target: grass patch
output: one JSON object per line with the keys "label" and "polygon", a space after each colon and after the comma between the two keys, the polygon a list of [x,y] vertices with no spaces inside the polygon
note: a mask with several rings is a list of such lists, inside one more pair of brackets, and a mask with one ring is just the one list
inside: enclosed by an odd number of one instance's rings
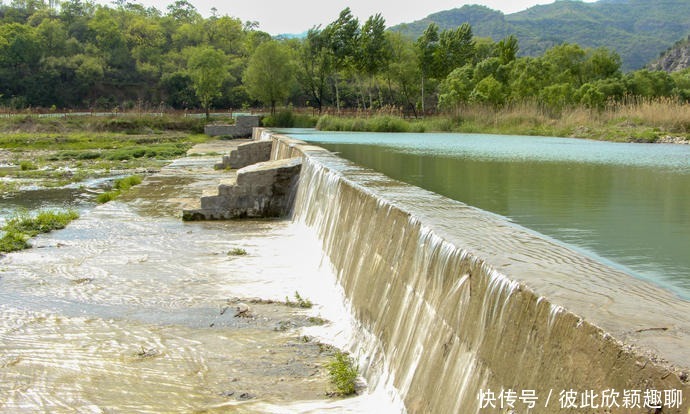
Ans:
{"label": "grass patch", "polygon": [[405,120],[394,116],[376,116],[368,118],[344,118],[328,115],[323,115],[317,122],[316,128],[325,131],[351,131],[374,132],[424,132],[425,129],[422,123]]}
{"label": "grass patch", "polygon": [[114,183],[114,188],[121,191],[127,191],[132,187],[139,184],[143,181],[142,177],[138,175],[133,175],[121,179],[117,179]]}
{"label": "grass patch", "polygon": [[96,197],[96,201],[101,204],[103,204],[116,199],[118,197],[124,192],[128,191],[134,186],[140,184],[144,179],[138,175],[134,175],[123,178],[115,180],[113,186],[113,190],[105,192],[100,194]]}
{"label": "grass patch", "polygon": [[294,307],[304,308],[308,309],[313,307],[313,303],[308,299],[301,297],[301,295],[296,291],[294,296],[295,300],[294,302],[292,301],[287,297],[285,302],[287,306]]}
{"label": "grass patch", "polygon": [[109,191],[107,192],[101,193],[97,195],[96,199],[97,203],[102,204],[115,200],[120,194],[120,191]]}
{"label": "grass patch", "polygon": [[21,213],[9,219],[3,227],[3,230],[8,233],[23,233],[30,237],[33,237],[39,234],[44,233],[63,228],[73,220],[79,217],[79,214],[73,210],[61,211],[45,210],[32,217],[27,213]]}
{"label": "grass patch", "polygon": [[10,252],[17,251],[25,249],[32,247],[28,242],[29,237],[21,233],[5,233],[0,239],[0,252]]}
{"label": "grass patch", "polygon": [[320,317],[309,317],[308,320],[309,323],[313,325],[318,325],[318,326],[327,324],[328,322],[329,321]]}
{"label": "grass patch", "polygon": [[202,133],[205,121],[195,118],[173,117],[119,116],[115,117],[80,117],[48,118],[20,117],[0,118],[0,148],[12,153],[0,161],[6,163],[13,162],[19,168],[6,168],[0,171],[1,177],[35,180],[38,185],[48,187],[81,181],[85,179],[108,176],[111,170],[156,169],[168,161],[186,155],[186,151],[194,145],[210,139]]}
{"label": "grass patch", "polygon": [[19,165],[21,171],[35,170],[38,168],[33,162],[25,160],[22,160]]}
{"label": "grass patch", "polygon": [[248,254],[248,253],[245,249],[241,248],[232,248],[227,254],[230,256],[244,256]]}
{"label": "grass patch", "polygon": [[358,376],[358,369],[353,358],[346,353],[337,350],[332,360],[327,363],[327,367],[331,383],[335,386],[337,394],[342,396],[346,396],[354,394],[356,390],[356,380]]}
{"label": "grass patch", "polygon": [[26,213],[20,213],[9,219],[2,228],[5,233],[0,240],[0,251],[5,252],[17,251],[31,247],[27,240],[37,235],[66,227],[71,221],[79,217],[79,214],[73,210],[62,211],[44,210],[33,216]]}

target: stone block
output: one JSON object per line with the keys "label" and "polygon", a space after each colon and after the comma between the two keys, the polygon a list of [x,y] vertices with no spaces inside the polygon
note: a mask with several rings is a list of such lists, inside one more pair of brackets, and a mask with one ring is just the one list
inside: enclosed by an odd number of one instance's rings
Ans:
{"label": "stone block", "polygon": [[229,155],[223,156],[221,163],[215,165],[215,169],[224,169],[229,168],[234,169],[238,169],[260,162],[268,161],[270,159],[272,148],[272,141],[257,141],[255,142],[250,142],[238,145],[236,149],[232,150]]}
{"label": "stone block", "polygon": [[302,159],[298,158],[262,162],[242,168],[238,171],[236,185],[219,185],[217,195],[205,196],[201,198],[201,208],[197,210],[184,210],[183,219],[188,220],[249,218],[278,217],[287,215],[291,207],[293,193],[296,187],[301,169]]}

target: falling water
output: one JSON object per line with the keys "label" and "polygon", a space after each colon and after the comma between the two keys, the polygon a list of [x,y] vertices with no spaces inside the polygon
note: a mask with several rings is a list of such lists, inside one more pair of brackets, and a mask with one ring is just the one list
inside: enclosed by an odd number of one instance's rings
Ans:
{"label": "falling water", "polygon": [[[690,358],[686,341],[690,339],[690,305],[657,287],[634,280],[631,276],[581,255],[535,233],[514,225],[502,218],[388,178],[290,138],[275,135],[274,157],[304,155],[305,159],[295,207],[295,220],[312,229],[319,237],[356,319],[375,341],[359,341],[361,352],[384,368],[364,373],[373,387],[380,383],[395,387],[409,412],[481,412],[479,393],[485,389],[535,392],[542,406],[538,412],[560,412],[559,404],[545,401],[555,390],[638,389],[689,389],[667,366],[647,361],[641,371],[639,362],[650,348],[684,368]],[[648,335],[642,327],[660,325],[675,327]],[[659,303],[665,303],[665,315],[654,312]],[[612,334],[629,343],[612,340]]]}

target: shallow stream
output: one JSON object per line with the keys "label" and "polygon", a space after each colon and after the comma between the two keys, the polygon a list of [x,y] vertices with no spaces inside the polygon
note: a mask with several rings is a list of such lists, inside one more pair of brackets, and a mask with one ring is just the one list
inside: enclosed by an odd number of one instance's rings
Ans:
{"label": "shallow stream", "polygon": [[[287,221],[182,222],[180,216],[182,206],[196,201],[203,190],[213,186],[223,173],[210,169],[213,158],[199,156],[180,159],[121,198],[98,207],[79,201],[81,195],[69,191],[42,193],[35,203],[28,197],[2,201],[1,214],[8,215],[17,207],[76,206],[83,215],[65,229],[32,239],[34,248],[0,258],[0,412],[324,412],[364,412],[374,405],[378,411],[401,412],[399,408],[369,392],[359,397],[343,400],[327,396],[331,390],[324,365],[332,354],[332,348],[321,345],[326,342],[353,350],[353,323],[346,312],[342,294],[313,234],[299,224]],[[286,299],[294,300],[295,292],[314,303],[313,309],[285,306]],[[250,312],[239,312],[247,305]]]}

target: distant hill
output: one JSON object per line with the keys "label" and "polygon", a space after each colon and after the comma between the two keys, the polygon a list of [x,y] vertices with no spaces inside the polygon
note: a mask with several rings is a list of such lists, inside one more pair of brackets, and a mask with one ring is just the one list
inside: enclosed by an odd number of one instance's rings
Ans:
{"label": "distant hill", "polygon": [[649,65],[649,68],[653,70],[662,70],[670,73],[690,68],[690,35],[687,38],[678,42],[667,50],[656,60]]}
{"label": "distant hill", "polygon": [[471,24],[475,36],[488,37],[498,40],[512,33],[519,39],[520,55],[539,55],[552,46],[566,42],[576,43],[584,47],[608,47],[621,55],[624,70],[641,69],[679,39],[690,33],[690,0],[603,0],[593,3],[569,0],[561,0],[547,5],[535,6],[524,11],[506,15],[483,6],[471,5],[432,14],[421,20],[392,27],[391,30],[399,31],[416,39],[432,21],[442,29],[454,28],[466,22]]}

